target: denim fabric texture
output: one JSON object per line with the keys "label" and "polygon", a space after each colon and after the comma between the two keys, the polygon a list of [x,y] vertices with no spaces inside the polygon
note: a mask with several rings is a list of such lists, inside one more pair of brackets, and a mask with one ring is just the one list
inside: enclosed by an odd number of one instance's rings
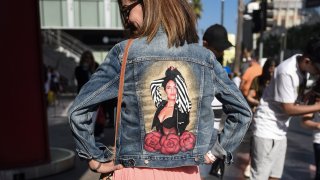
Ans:
{"label": "denim fabric texture", "polygon": [[[216,59],[212,52],[197,44],[185,44],[179,47],[167,48],[168,40],[166,35],[161,28],[152,41],[148,44],[145,38],[134,39],[129,51],[124,82],[124,88],[121,115],[116,146],[116,164],[120,163],[127,167],[143,167],[160,168],[196,165],[204,163],[204,156],[210,149],[216,157],[224,159],[227,164],[232,163],[232,152],[241,142],[251,122],[252,113],[246,101],[237,87],[229,78],[226,72]],[[127,41],[123,41],[114,46],[109,52],[103,63],[99,67],[88,83],[84,85],[69,110],[69,121],[76,143],[76,150],[79,156],[86,159],[94,159],[101,162],[111,161],[114,157],[111,149],[100,143],[94,141],[94,121],[92,117],[101,102],[117,97],[121,64],[122,58]],[[151,95],[150,85],[152,81],[164,78],[166,68],[173,66],[178,69],[183,77],[181,82],[185,83],[185,88],[189,91],[185,93],[190,99],[190,110],[181,111],[189,114],[185,131],[192,133],[194,139],[188,147],[172,153],[165,149],[156,150],[152,152],[144,148],[146,142],[145,138],[148,133],[155,131],[151,126],[157,109]],[[210,106],[215,96],[223,105],[223,109],[227,116],[225,125],[220,137],[216,138],[217,133],[214,128],[214,113]],[[164,148],[165,138],[160,148]],[[165,99],[163,91],[161,98]],[[180,134],[173,136],[181,138]]]}

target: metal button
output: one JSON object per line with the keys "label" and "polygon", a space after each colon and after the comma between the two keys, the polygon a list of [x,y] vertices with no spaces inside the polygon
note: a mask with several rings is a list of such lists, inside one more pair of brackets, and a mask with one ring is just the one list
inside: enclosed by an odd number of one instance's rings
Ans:
{"label": "metal button", "polygon": [[195,157],[195,161],[198,162],[199,160],[199,158],[197,157]]}
{"label": "metal button", "polygon": [[147,164],[150,162],[148,160],[144,160],[144,163]]}
{"label": "metal button", "polygon": [[129,158],[128,163],[130,167],[134,167],[135,165],[135,160],[134,159],[130,159]]}

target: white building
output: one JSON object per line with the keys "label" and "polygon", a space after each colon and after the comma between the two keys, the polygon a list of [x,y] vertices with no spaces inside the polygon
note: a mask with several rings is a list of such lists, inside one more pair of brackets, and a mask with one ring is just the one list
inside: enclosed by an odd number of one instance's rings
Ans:
{"label": "white building", "polygon": [[41,28],[44,29],[98,29],[102,30],[115,29],[122,29],[121,21],[120,16],[117,0],[39,0],[39,4],[41,21]]}
{"label": "white building", "polygon": [[274,6],[274,15],[275,25],[283,27],[288,28],[295,26],[302,25],[300,24],[304,23],[304,17],[301,12],[302,12],[304,0],[273,0]]}

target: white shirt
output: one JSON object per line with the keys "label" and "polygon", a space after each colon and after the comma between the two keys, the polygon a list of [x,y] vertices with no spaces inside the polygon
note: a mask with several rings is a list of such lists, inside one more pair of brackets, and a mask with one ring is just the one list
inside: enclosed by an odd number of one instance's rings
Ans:
{"label": "white shirt", "polygon": [[238,76],[235,77],[231,80],[235,83],[238,88],[240,87],[241,80],[242,79]]}
{"label": "white shirt", "polygon": [[275,69],[274,76],[269,85],[264,91],[258,107],[254,116],[254,127],[255,125],[254,135],[264,138],[280,140],[285,138],[289,124],[290,116],[283,111],[281,104],[284,103],[293,103],[297,100],[298,94],[299,85],[303,83],[304,76],[301,72],[298,67],[297,58],[295,58],[299,55],[294,55],[282,63]]}
{"label": "white shirt", "polygon": [[[314,138],[313,142],[317,144],[320,144],[320,130],[316,129],[318,130],[314,130],[313,132],[314,136]],[[317,112],[317,114],[316,112],[313,120],[318,123],[320,123],[320,112]]]}
{"label": "white shirt", "polygon": [[214,128],[219,130],[220,128],[219,129],[220,125],[223,111],[222,103],[215,97],[211,104],[213,110],[215,114],[213,115],[215,116],[214,121]]}

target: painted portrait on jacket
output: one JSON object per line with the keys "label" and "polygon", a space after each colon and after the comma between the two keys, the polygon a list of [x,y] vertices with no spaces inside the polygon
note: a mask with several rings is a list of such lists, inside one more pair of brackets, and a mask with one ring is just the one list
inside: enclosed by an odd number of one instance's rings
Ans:
{"label": "painted portrait on jacket", "polygon": [[194,73],[190,65],[185,62],[179,61],[158,61],[149,67],[139,82],[138,90],[144,119],[145,126],[144,149],[149,152],[155,152],[163,154],[175,154],[192,150],[194,148],[196,139],[194,134],[194,130],[197,116],[196,111],[199,99],[199,86],[195,79]]}

